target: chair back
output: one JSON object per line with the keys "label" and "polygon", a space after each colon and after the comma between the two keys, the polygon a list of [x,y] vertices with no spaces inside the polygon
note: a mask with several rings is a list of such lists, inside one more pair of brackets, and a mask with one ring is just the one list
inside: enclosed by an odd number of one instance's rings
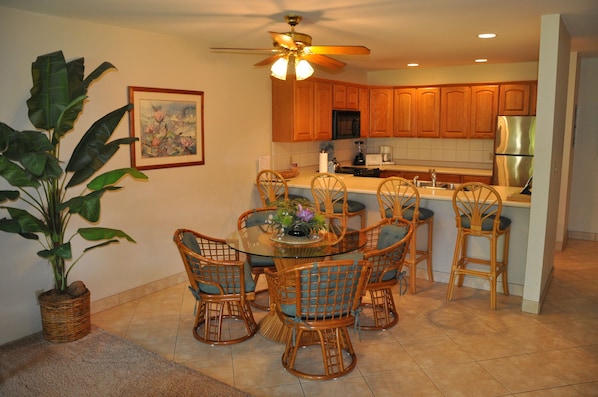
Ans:
{"label": "chair back", "polygon": [[390,177],[385,179],[378,185],[377,192],[377,197],[381,218],[404,218],[416,222],[419,218],[419,214],[420,198],[419,193],[414,183],[407,179],[399,177]]}
{"label": "chair back", "polygon": [[322,214],[326,219],[329,236],[333,236],[331,244],[337,243],[343,239],[346,233],[347,229],[348,209],[347,190],[346,186],[342,180],[334,174],[326,173],[320,173],[311,180],[311,189],[316,212]]}
{"label": "chair back", "polygon": [[326,322],[345,320],[354,321],[354,312],[360,304],[360,300],[371,271],[371,266],[365,261],[350,260],[336,260],[317,262],[291,267],[277,273],[266,270],[270,287],[274,289],[273,293],[277,308],[282,314],[283,319],[291,321],[301,321],[305,323]]}
{"label": "chair back", "polygon": [[466,229],[472,234],[496,233],[503,229],[501,223],[502,201],[497,191],[491,186],[478,182],[463,183],[454,190],[452,203],[456,217],[456,227]]}
{"label": "chair back", "polygon": [[264,207],[270,206],[277,201],[282,200],[288,200],[288,186],[283,176],[279,172],[269,169],[258,172],[256,182],[262,203]]}
{"label": "chair back", "polygon": [[[271,207],[259,208],[245,211],[238,217],[237,223],[238,231],[250,227],[260,225],[266,230],[271,230],[272,226],[265,221],[276,212],[276,208]],[[256,255],[247,255],[247,260],[251,266],[274,266],[274,261],[272,258]]]}
{"label": "chair back", "polygon": [[366,235],[366,245],[362,250],[364,257],[372,266],[372,273],[368,284],[373,284],[391,281],[396,282],[397,275],[401,272],[412,236],[414,231],[414,224],[404,219],[386,218],[371,226],[361,231]]}
{"label": "chair back", "polygon": [[246,293],[254,291],[255,285],[249,271],[249,267],[244,265],[244,262],[239,260],[239,253],[228,246],[224,240],[213,238],[188,229],[179,229],[175,231],[173,239],[179,251],[185,267],[191,287],[197,297],[203,294],[210,295],[239,295],[243,298]]}

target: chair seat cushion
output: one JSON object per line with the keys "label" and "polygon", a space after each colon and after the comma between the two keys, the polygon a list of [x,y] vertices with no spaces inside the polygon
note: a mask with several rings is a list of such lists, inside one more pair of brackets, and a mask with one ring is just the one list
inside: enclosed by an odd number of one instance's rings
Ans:
{"label": "chair seat cushion", "polygon": [[[431,210],[420,206],[419,211],[418,220],[423,221],[429,219],[434,216],[434,212]],[[403,209],[403,218],[412,221],[413,219],[413,208]],[[388,208],[385,212],[387,218],[393,217],[393,213],[392,209]]]}
{"label": "chair seat cushion", "polygon": [[380,230],[379,237],[378,235],[377,249],[380,250],[384,249],[394,244],[403,239],[408,232],[408,227],[405,225],[395,225],[392,224],[388,225],[384,225]]}
{"label": "chair seat cushion", "polygon": [[[348,200],[347,203],[348,212],[350,213],[357,212],[364,210],[366,208],[364,204],[363,203],[352,200]],[[342,213],[343,209],[343,207],[342,202],[336,202],[333,207],[334,213]],[[325,211],[325,205],[322,203],[320,207],[321,211]]]}
{"label": "chair seat cushion", "polygon": [[[482,221],[482,231],[492,231],[495,218],[495,216],[490,216]],[[512,224],[510,219],[506,217],[500,216],[499,230],[504,230]],[[471,225],[469,217],[462,215],[461,218],[461,224],[463,228],[470,229]]]}
{"label": "chair seat cushion", "polygon": [[251,267],[274,267],[275,265],[273,258],[256,255],[250,255],[250,263]]}

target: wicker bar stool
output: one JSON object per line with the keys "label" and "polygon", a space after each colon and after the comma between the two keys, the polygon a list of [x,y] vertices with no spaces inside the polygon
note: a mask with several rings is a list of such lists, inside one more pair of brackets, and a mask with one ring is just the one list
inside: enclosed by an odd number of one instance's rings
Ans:
{"label": "wicker bar stool", "polygon": [[289,195],[286,181],[281,173],[277,171],[268,169],[259,172],[256,179],[256,183],[262,204],[263,207],[269,207],[277,201],[300,198],[303,199],[304,197],[297,195]]}
{"label": "wicker bar stool", "polygon": [[[487,279],[490,283],[490,309],[495,310],[496,306],[497,278],[502,275],[502,286],[504,295],[509,295],[507,272],[510,230],[511,219],[501,216],[502,208],[502,201],[497,191],[489,185],[477,182],[461,184],[453,193],[453,207],[456,215],[457,237],[447,292],[447,300],[451,301],[456,278],[458,286],[463,286],[464,276],[473,276]],[[488,239],[490,247],[489,253],[490,259],[472,258],[468,253],[468,239],[482,237]],[[498,240],[502,235],[504,239],[503,243],[502,258],[498,259]],[[474,263],[474,267],[467,266]]]}
{"label": "wicker bar stool", "polygon": [[[381,218],[387,218],[394,217],[406,219],[413,223],[415,229],[412,236],[409,249],[409,254],[404,264],[409,267],[410,285],[410,293],[416,294],[416,280],[417,266],[421,261],[426,261],[428,278],[430,281],[434,281],[432,261],[434,212],[428,209],[421,207],[419,193],[412,181],[399,177],[390,177],[384,179],[379,185],[377,189],[377,197]],[[427,244],[424,250],[417,250],[417,230],[422,226],[427,226]]]}
{"label": "wicker bar stool", "polygon": [[353,200],[349,200],[346,186],[342,179],[335,174],[327,173],[321,173],[312,179],[311,184],[311,189],[316,209],[325,214],[341,214],[347,217],[359,216],[361,223],[361,229],[365,228],[366,224],[366,208],[363,203]]}

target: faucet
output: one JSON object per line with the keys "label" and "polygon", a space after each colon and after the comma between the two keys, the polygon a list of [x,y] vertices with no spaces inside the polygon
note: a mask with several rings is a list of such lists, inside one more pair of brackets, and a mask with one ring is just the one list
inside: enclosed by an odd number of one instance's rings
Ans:
{"label": "faucet", "polygon": [[432,187],[436,187],[437,179],[437,177],[435,169],[429,169],[432,185]]}
{"label": "faucet", "polygon": [[414,176],[413,180],[413,184],[417,186],[418,186],[417,182],[419,178],[419,175],[415,175],[417,176]]}

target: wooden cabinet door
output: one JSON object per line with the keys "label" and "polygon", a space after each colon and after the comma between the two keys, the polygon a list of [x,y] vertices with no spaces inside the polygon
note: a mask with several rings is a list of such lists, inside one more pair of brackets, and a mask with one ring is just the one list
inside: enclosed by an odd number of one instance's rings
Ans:
{"label": "wooden cabinet door", "polygon": [[394,88],[393,111],[393,135],[399,137],[416,137],[416,88]]}
{"label": "wooden cabinet door", "polygon": [[440,127],[440,136],[447,138],[467,138],[469,127],[471,98],[470,100],[471,91],[469,86],[457,86],[453,87],[441,87],[441,108],[440,112],[441,118]]}
{"label": "wooden cabinet door", "polygon": [[530,93],[531,87],[530,83],[516,83],[514,84],[504,84],[500,85],[499,110],[499,115],[530,115]]}
{"label": "wooden cabinet door", "polygon": [[537,82],[534,82],[530,84],[530,101],[529,114],[532,115],[536,115],[537,97]]}
{"label": "wooden cabinet door", "polygon": [[359,108],[359,88],[356,86],[355,86],[350,85],[346,86],[346,108],[352,110],[358,110]]}
{"label": "wooden cabinet door", "polygon": [[417,88],[416,93],[416,108],[416,121],[417,137],[439,137],[440,133],[439,129],[440,119],[440,89],[437,87],[432,87],[430,88]]}
{"label": "wooden cabinet door", "polygon": [[380,174],[380,178],[397,177],[403,177],[404,174],[403,171],[395,170],[382,170]]}
{"label": "wooden cabinet door", "polygon": [[316,81],[314,89],[315,90],[314,105],[314,124],[315,140],[332,140],[332,108],[333,88],[333,84],[329,82],[324,82]]}
{"label": "wooden cabinet door", "polygon": [[482,86],[471,86],[471,117],[469,133],[469,138],[493,139],[495,135],[498,106],[498,85],[486,85]]}
{"label": "wooden cabinet door", "polygon": [[314,140],[314,85],[313,81],[303,80],[295,82],[295,97],[294,126],[293,141],[305,141]]}
{"label": "wooden cabinet door", "polygon": [[346,109],[347,103],[346,99],[347,93],[347,88],[345,84],[333,83],[333,107],[339,109]]}
{"label": "wooden cabinet door", "polygon": [[368,137],[370,134],[370,121],[369,90],[367,87],[358,87],[359,99],[360,121],[360,137]]}
{"label": "wooden cabinet door", "polygon": [[473,182],[479,182],[487,184],[491,184],[492,182],[492,177],[490,176],[482,176],[466,175],[462,175],[461,177],[461,181],[462,183]]}
{"label": "wooden cabinet door", "polygon": [[370,137],[388,137],[392,136],[393,124],[393,114],[392,110],[393,104],[393,88],[388,88],[379,87],[370,89]]}

